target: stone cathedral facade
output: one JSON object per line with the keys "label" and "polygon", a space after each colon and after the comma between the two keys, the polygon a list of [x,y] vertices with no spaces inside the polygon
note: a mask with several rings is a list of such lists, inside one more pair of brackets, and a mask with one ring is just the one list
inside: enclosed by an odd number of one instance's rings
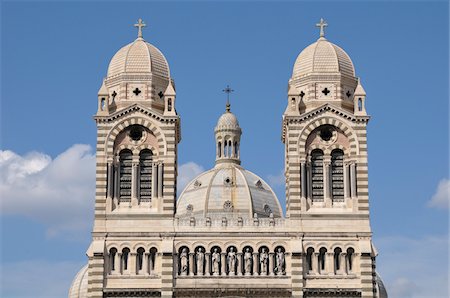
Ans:
{"label": "stone cathedral facade", "polygon": [[143,39],[142,28],[146,25],[138,20],[138,39],[120,49],[112,58],[105,78],[98,93],[98,110],[95,116],[97,126],[95,216],[91,244],[87,251],[88,263],[76,276],[69,291],[70,297],[387,297],[386,291],[375,269],[377,252],[373,245],[369,216],[368,171],[366,126],[369,120],[365,107],[366,94],[355,72],[352,61],[345,51],[325,38],[323,20],[316,26],[320,27],[320,38],[300,52],[294,65],[292,76],[288,83],[286,109],[282,117],[282,140],[285,145],[286,211],[284,216],[279,199],[265,181],[241,165],[240,142],[242,130],[228,103],[215,128],[215,144],[211,144],[211,153],[216,155],[215,166],[189,182],[177,199],[177,152],[180,139],[180,119],[176,110],[176,91],[167,60],[157,48]]}

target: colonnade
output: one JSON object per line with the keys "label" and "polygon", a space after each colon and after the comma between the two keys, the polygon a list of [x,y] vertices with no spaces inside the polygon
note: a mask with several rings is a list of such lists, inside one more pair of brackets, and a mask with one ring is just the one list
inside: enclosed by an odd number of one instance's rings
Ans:
{"label": "colonnade", "polygon": [[146,252],[144,248],[139,248],[135,251],[131,252],[127,247],[119,251],[115,248],[111,248],[108,253],[107,258],[106,266],[108,267],[106,271],[111,275],[156,275],[160,271],[159,267],[160,263],[158,259],[159,255],[156,248],[152,248]]}
{"label": "colonnade", "polygon": [[308,248],[306,255],[306,264],[307,268],[306,273],[314,275],[325,275],[342,274],[340,275],[348,274],[352,274],[354,271],[355,264],[358,254],[356,254],[353,248],[349,248],[345,251],[342,251],[341,248],[335,248],[332,252],[323,247],[316,251],[312,248]]}

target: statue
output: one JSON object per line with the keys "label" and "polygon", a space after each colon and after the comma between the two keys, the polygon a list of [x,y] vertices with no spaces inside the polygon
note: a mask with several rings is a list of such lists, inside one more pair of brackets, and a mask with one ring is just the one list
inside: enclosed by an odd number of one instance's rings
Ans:
{"label": "statue", "polygon": [[187,249],[185,248],[183,248],[180,256],[181,270],[181,275],[186,275],[188,271],[188,256]]}
{"label": "statue", "polygon": [[220,254],[217,249],[218,248],[214,248],[212,255],[212,265],[213,275],[219,275],[219,270],[220,258]]}
{"label": "statue", "polygon": [[197,252],[196,254],[197,262],[197,275],[203,275],[204,273],[204,258],[205,256],[203,251],[201,247],[200,247]]}
{"label": "statue", "polygon": [[278,248],[276,255],[276,265],[275,272],[278,274],[276,275],[280,275],[284,274],[285,266],[285,255],[281,248]]}
{"label": "statue", "polygon": [[244,254],[245,273],[245,275],[249,275],[251,274],[252,258],[252,253],[251,253],[249,248],[247,247]]}
{"label": "statue", "polygon": [[233,247],[231,247],[229,252],[228,253],[227,257],[229,273],[231,275],[235,275],[236,265],[237,255],[236,257],[236,252],[235,252]]}
{"label": "statue", "polygon": [[268,266],[269,256],[267,252],[266,253],[266,248],[263,248],[260,254],[260,259],[259,257],[261,272],[261,274],[265,273],[266,275],[268,272]]}

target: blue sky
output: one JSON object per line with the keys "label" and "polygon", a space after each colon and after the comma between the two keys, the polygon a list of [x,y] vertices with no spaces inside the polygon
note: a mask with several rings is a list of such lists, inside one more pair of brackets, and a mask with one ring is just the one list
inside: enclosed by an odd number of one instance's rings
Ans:
{"label": "blue sky", "polygon": [[263,177],[272,185],[284,205],[283,176],[283,145],[280,140],[282,114],[286,105],[287,84],[295,60],[300,51],[318,38],[318,30],[314,26],[322,16],[327,21],[326,36],[349,54],[367,93],[367,110],[372,117],[368,129],[370,205],[375,245],[379,248],[378,269],[393,297],[448,297],[448,231],[449,57],[449,9],[447,1],[333,1],[317,1],[149,2],[74,2],[4,1],[1,5],[1,148],[2,255],[2,297],[64,297],[73,277],[86,260],[84,253],[89,243],[93,204],[95,125],[92,117],[97,107],[97,93],[111,58],[118,49],[136,38],[136,31],[132,26],[140,16],[148,24],[143,37],[159,48],[168,60],[177,90],[177,110],[182,118],[182,141],[179,147],[179,162],[183,181],[202,170],[212,167],[215,155],[213,129],[218,117],[223,113],[226,97],[221,90],[229,83],[235,91],[231,97],[232,111],[238,116],[243,132],[241,150],[243,166]]}

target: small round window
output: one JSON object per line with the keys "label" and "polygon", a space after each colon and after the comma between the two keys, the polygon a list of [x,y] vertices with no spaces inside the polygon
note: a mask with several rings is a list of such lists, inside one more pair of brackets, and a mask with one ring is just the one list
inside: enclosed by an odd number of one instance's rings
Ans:
{"label": "small round window", "polygon": [[325,127],[320,130],[320,136],[322,140],[327,142],[330,141],[333,136],[333,133],[330,127]]}
{"label": "small round window", "polygon": [[138,141],[142,138],[143,134],[143,129],[139,126],[132,126],[129,133],[130,138],[134,141]]}

